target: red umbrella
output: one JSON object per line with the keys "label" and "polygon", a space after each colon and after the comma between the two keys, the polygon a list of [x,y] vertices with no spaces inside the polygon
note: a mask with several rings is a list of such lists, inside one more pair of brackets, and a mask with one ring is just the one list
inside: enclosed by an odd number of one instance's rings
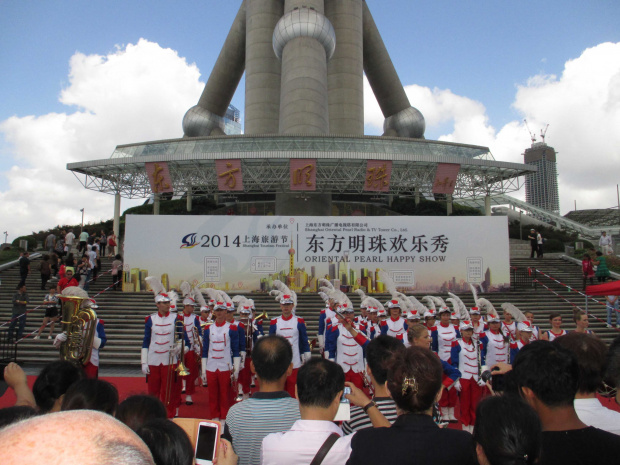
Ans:
{"label": "red umbrella", "polygon": [[586,286],[585,295],[620,295],[620,281],[614,281],[606,283],[597,285]]}

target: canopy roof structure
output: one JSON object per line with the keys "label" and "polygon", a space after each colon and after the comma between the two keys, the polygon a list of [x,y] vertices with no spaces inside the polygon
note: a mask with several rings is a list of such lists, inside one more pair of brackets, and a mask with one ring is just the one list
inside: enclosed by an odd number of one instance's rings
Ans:
{"label": "canopy roof structure", "polygon": [[119,194],[125,198],[146,198],[152,194],[145,167],[146,162],[167,162],[175,194],[190,191],[212,194],[218,193],[215,159],[241,159],[244,193],[290,193],[289,160],[294,159],[312,158],[317,160],[316,193],[363,194],[367,160],[392,160],[392,173],[389,192],[384,195],[412,195],[417,192],[422,195],[431,197],[437,166],[441,163],[460,164],[453,199],[473,199],[513,192],[521,187],[518,177],[536,170],[528,165],[495,161],[487,147],[417,139],[364,136],[317,135],[238,135],[201,137],[156,141],[118,146],[110,158],[68,164],[67,166],[87,189],[113,194]]}

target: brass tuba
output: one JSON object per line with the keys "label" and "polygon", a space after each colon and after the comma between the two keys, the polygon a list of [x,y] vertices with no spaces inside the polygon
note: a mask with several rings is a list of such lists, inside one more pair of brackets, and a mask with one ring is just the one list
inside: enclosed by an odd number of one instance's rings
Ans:
{"label": "brass tuba", "polygon": [[90,360],[93,340],[95,335],[97,320],[97,316],[93,309],[86,307],[82,308],[82,303],[89,299],[76,296],[62,296],[58,296],[62,302],[62,331],[67,334],[67,340],[62,343],[60,347],[60,358],[64,360],[80,366],[86,363]]}

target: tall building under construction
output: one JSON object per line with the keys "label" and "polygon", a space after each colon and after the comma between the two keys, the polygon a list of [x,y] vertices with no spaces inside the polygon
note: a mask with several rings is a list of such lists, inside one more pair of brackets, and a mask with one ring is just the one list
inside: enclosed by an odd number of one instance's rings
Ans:
{"label": "tall building under construction", "polygon": [[531,147],[525,150],[524,155],[524,160],[525,164],[532,165],[537,168],[537,172],[527,174],[525,177],[526,201],[535,206],[546,210],[553,213],[559,214],[559,200],[556,161],[556,154],[555,150],[544,142],[533,142]]}

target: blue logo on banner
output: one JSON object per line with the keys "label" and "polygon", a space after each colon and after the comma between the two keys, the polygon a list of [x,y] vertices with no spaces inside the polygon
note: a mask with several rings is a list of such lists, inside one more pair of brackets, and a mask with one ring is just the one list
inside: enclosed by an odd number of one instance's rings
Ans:
{"label": "blue logo on banner", "polygon": [[183,248],[192,248],[199,244],[196,240],[197,234],[195,233],[190,233],[185,236],[182,240],[182,245],[180,246],[181,250]]}

